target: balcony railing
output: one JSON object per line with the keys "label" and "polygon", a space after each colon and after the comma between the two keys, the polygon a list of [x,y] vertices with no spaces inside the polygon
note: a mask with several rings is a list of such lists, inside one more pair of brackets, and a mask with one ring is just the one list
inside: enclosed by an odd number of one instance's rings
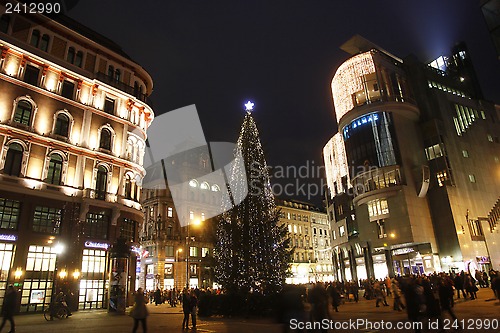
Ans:
{"label": "balcony railing", "polygon": [[401,180],[400,169],[401,168],[397,165],[390,166],[381,168],[375,168],[365,172],[359,174],[352,179],[352,183],[354,190],[355,197],[362,194],[391,187],[398,186],[402,184]]}
{"label": "balcony railing", "polygon": [[110,85],[127,93],[134,96],[141,101],[145,103],[151,107],[153,107],[152,101],[146,94],[138,92],[135,88],[115,79],[115,78],[101,72],[97,72],[95,78],[98,80]]}

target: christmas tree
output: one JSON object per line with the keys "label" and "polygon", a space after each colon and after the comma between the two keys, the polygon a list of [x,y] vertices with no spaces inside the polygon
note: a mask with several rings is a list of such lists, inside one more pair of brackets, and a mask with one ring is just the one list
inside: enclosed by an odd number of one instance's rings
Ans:
{"label": "christmas tree", "polygon": [[[271,187],[269,174],[257,127],[249,109],[247,105],[247,112],[245,116],[237,143],[236,155],[240,154],[243,159],[236,159],[229,180],[232,187],[231,195],[234,202],[239,202],[237,196],[247,192],[241,188],[248,185],[248,193],[241,203],[224,213],[218,223],[216,247],[215,252],[216,266],[215,273],[217,282],[229,293],[238,293],[242,294],[252,291],[257,291],[267,295],[280,291],[289,271],[289,265],[291,253],[287,248],[289,242],[285,226],[278,224],[279,217]],[[244,163],[245,172],[238,172],[243,169],[241,163]]]}

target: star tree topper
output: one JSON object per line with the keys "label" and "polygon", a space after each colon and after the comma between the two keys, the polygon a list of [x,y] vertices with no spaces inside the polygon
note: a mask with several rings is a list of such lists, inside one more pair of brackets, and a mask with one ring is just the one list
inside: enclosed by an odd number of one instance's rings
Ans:
{"label": "star tree topper", "polygon": [[245,109],[247,112],[251,112],[253,111],[254,103],[250,101],[247,101],[246,105],[245,103]]}

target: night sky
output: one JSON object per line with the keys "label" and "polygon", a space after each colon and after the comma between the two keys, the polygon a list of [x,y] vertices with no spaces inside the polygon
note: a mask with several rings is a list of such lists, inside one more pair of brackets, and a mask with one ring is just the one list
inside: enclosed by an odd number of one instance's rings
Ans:
{"label": "night sky", "polygon": [[479,0],[394,0],[374,1],[306,0],[188,1],[120,1],[82,0],[67,14],[73,18],[116,42],[152,75],[154,82],[154,110],[157,115],[191,104],[196,104],[207,141],[236,141],[244,115],[244,103],[249,99],[255,102],[254,116],[258,124],[268,163],[272,166],[305,165],[307,160],[311,164],[322,165],[321,149],[336,130],[330,83],[337,67],[350,56],[338,48],[354,34],[359,34],[402,59],[413,52],[421,61],[429,61],[442,54],[448,54],[453,44],[460,41],[467,43],[486,98],[500,103],[500,67],[479,6]]}

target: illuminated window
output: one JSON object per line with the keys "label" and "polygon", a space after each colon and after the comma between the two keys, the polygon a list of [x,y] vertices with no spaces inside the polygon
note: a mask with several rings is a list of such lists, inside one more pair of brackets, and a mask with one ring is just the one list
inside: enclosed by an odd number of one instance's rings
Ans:
{"label": "illuminated window", "polygon": [[475,175],[471,174],[469,174],[469,181],[472,183],[476,183],[476,180]]}
{"label": "illuminated window", "polygon": [[205,221],[205,213],[201,213],[201,221]]}
{"label": "illuminated window", "polygon": [[217,192],[221,190],[220,189],[218,185],[212,185],[211,189],[213,192]]}
{"label": "illuminated window", "polygon": [[468,150],[462,150],[462,153],[464,158],[468,158],[469,156]]}
{"label": "illuminated window", "polygon": [[167,217],[173,217],[173,209],[172,207],[168,207],[167,212]]}
{"label": "illuminated window", "polygon": [[190,257],[197,257],[198,255],[198,248],[196,247],[190,247]]}
{"label": "illuminated window", "polygon": [[438,184],[440,187],[444,186],[446,182],[448,179],[446,171],[440,171],[436,173],[436,177],[438,182]]}
{"label": "illuminated window", "polygon": [[367,205],[370,218],[379,216],[389,214],[388,204],[386,199],[376,199],[376,200],[369,201]]}
{"label": "illuminated window", "polygon": [[444,155],[444,150],[442,144],[437,144],[426,148],[425,151],[427,158],[427,160],[432,160],[440,157]]}
{"label": "illuminated window", "polygon": [[341,237],[345,235],[345,228],[344,226],[340,226],[339,229],[339,236]]}
{"label": "illuminated window", "polygon": [[385,229],[385,222],[382,218],[382,220],[378,220],[376,224],[377,225],[378,237],[381,238],[386,238],[387,236]]}
{"label": "illuminated window", "polygon": [[189,181],[189,186],[192,187],[196,187],[198,186],[198,182],[195,180],[193,179]]}
{"label": "illuminated window", "polygon": [[210,188],[208,183],[207,182],[203,182],[200,186],[200,189],[204,190],[208,190]]}
{"label": "illuminated window", "polygon": [[292,225],[288,224],[288,232],[291,233],[292,233]]}
{"label": "illuminated window", "polygon": [[493,142],[493,138],[492,135],[488,134],[487,137],[488,141]]}
{"label": "illuminated window", "polygon": [[296,233],[297,233],[297,225],[294,225],[293,228],[293,232]]}
{"label": "illuminated window", "polygon": [[194,220],[194,213],[195,212],[191,211],[190,210],[189,215],[190,220]]}
{"label": "illuminated window", "polygon": [[201,249],[201,254],[203,258],[208,256],[209,254],[209,248],[204,247],[202,248]]}

